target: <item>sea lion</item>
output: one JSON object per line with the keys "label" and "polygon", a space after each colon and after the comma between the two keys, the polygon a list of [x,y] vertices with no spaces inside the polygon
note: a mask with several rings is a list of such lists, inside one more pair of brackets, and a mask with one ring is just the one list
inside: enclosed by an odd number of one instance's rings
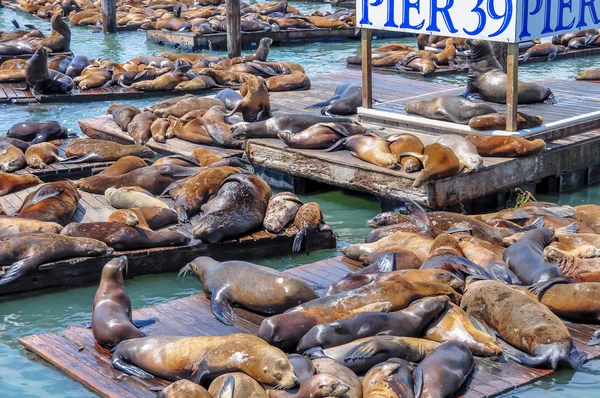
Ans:
{"label": "sea lion", "polygon": [[[399,249],[394,249],[396,250],[385,251],[379,255],[377,259],[373,261],[367,266],[359,270],[352,274],[348,274],[347,277],[355,276],[368,275],[378,273],[390,272],[398,270],[411,269],[419,269],[422,264],[422,262],[412,251]],[[364,257],[364,261],[369,262],[369,253]]]}
{"label": "sea lion", "polygon": [[360,338],[378,335],[386,335],[410,337],[420,337],[427,327],[445,308],[448,298],[444,296],[438,297],[429,297],[418,300],[410,304],[406,309],[392,313],[364,312],[332,323],[316,325],[306,333],[298,343],[297,352],[305,352],[313,347],[329,348],[349,343]]}
{"label": "sea lion", "polygon": [[293,221],[298,211],[302,205],[302,202],[293,194],[289,192],[281,192],[271,197],[268,203],[263,223],[264,229],[272,233],[279,233],[289,224]]}
{"label": "sea lion", "polygon": [[574,78],[577,80],[600,80],[600,69],[590,69],[592,70],[587,70],[580,73]]}
{"label": "sea lion", "polygon": [[310,357],[314,366],[317,371],[317,374],[325,374],[334,375],[343,381],[350,388],[343,397],[346,398],[362,398],[362,385],[358,376],[350,369],[341,363],[329,358],[321,352],[315,350],[315,352],[311,353]]}
{"label": "sea lion", "polygon": [[[298,380],[294,374],[292,365],[283,352],[252,335],[239,333],[223,336],[186,337],[168,336],[147,337],[123,341],[113,350],[112,363],[113,367],[128,374],[144,378],[151,378],[155,376],[170,380],[187,379],[205,386],[207,380],[228,372],[241,371],[247,374],[260,383],[285,389],[291,388],[297,384]],[[171,360],[175,358],[180,359],[176,363]]]}
{"label": "sea lion", "polygon": [[12,172],[24,168],[26,164],[25,158],[22,150],[6,142],[0,142],[0,172]]}
{"label": "sea lion", "polygon": [[71,31],[68,25],[63,21],[63,10],[53,14],[51,20],[52,31],[50,36],[40,39],[31,41],[32,45],[37,46],[41,46],[49,49],[53,52],[66,52],[70,51]]}
{"label": "sea lion", "polygon": [[167,118],[168,116],[181,117],[192,110],[205,109],[209,109],[213,106],[223,105],[222,102],[211,98],[200,98],[192,96],[186,96],[174,104],[168,106],[152,109],[155,115],[160,118]]}
{"label": "sea lion", "polygon": [[294,352],[299,341],[311,328],[319,324],[328,323],[349,317],[357,313],[370,311],[375,312],[387,312],[391,307],[391,303],[387,302],[376,302],[351,310],[331,308],[307,308],[281,314],[265,318],[261,323],[257,335],[268,343],[281,349],[287,352]]}
{"label": "sea lion", "polygon": [[501,283],[494,281],[478,281],[469,285],[461,301],[461,306],[469,316],[473,317],[498,333],[502,340],[509,344],[501,344],[504,355],[527,366],[536,367],[546,366],[555,369],[562,367],[577,368],[585,359],[585,355],[579,354],[573,347],[573,343],[569,332],[564,323],[542,304],[531,298]]}
{"label": "sea lion", "polygon": [[397,212],[391,211],[386,212],[380,213],[366,222],[366,226],[372,228],[376,228],[398,224],[412,221],[412,215],[402,214]]}
{"label": "sea lion", "polygon": [[346,83],[337,86],[334,93],[334,96],[322,102],[317,103],[307,107],[307,109],[322,108],[321,113],[326,116],[345,115],[349,115],[356,114],[358,108],[362,103],[362,87],[358,85]]}
{"label": "sea lion", "polygon": [[476,147],[462,136],[451,134],[446,134],[438,137],[434,142],[443,145],[452,150],[463,166],[470,170],[477,171],[483,164],[483,160],[479,154]]}
{"label": "sea lion", "polygon": [[473,324],[465,312],[459,307],[452,303],[447,303],[446,309],[427,329],[424,335],[427,339],[443,343],[450,341],[459,341],[465,344],[474,355],[481,356],[490,356],[495,357],[500,355],[502,351],[493,337],[477,329]]}
{"label": "sea lion", "polygon": [[323,215],[317,202],[310,202],[301,206],[296,213],[294,220],[294,225],[298,230],[298,231],[294,240],[292,248],[293,252],[301,252],[302,244],[304,241],[306,253],[309,253],[309,236],[320,229],[324,223]]}
{"label": "sea lion", "polygon": [[156,116],[152,112],[148,111],[143,111],[142,113],[135,115],[131,121],[127,126],[127,131],[137,145],[145,145],[152,136],[151,131],[151,127],[152,123],[156,120]]}
{"label": "sea lion", "polygon": [[404,133],[402,134],[393,134],[385,137],[385,140],[388,142],[391,153],[398,157],[398,161],[404,170],[410,173],[420,170],[422,166],[419,160],[412,156],[400,156],[400,154],[407,152],[412,152],[422,154],[424,149],[424,146],[421,140],[413,134]]}
{"label": "sea lion", "polygon": [[268,395],[264,388],[255,380],[244,373],[238,372],[226,373],[216,378],[210,385],[208,392],[210,393],[210,397],[227,398],[268,398]]}
{"label": "sea lion", "polygon": [[172,134],[173,136],[186,141],[202,145],[215,145],[216,143],[207,131],[205,121],[201,118],[195,118],[185,124],[183,121],[172,116],[169,116],[168,119],[170,126],[167,131],[167,134]]}
{"label": "sea lion", "polygon": [[353,123],[352,119],[345,117],[331,117],[319,115],[305,114],[295,114],[277,115],[265,121],[250,123],[243,122],[232,125],[232,137],[236,139],[263,138],[278,138],[278,133],[288,133],[293,134],[301,132],[314,125],[320,123]]}
{"label": "sea lion", "polygon": [[100,162],[119,161],[132,156],[140,158],[151,158],[157,154],[146,146],[138,145],[125,145],[106,140],[92,139],[75,139],[70,141],[65,149],[65,153],[68,158],[78,158],[75,160],[69,160],[70,163],[79,162]]}
{"label": "sea lion", "polygon": [[239,92],[235,91],[230,88],[227,88],[220,91],[215,97],[217,99],[223,102],[227,110],[231,110],[235,108],[240,101],[244,98]]}
{"label": "sea lion", "polygon": [[120,222],[132,226],[136,226],[145,229],[155,230],[168,225],[177,223],[177,214],[173,210],[162,207],[142,207],[140,208],[131,208],[122,210],[118,210],[111,213],[107,219],[108,222]]}
{"label": "sea lion", "polygon": [[311,87],[311,81],[304,73],[298,72],[293,73],[284,75],[274,76],[267,78],[266,81],[267,89],[271,92],[291,91],[296,90],[309,90]]}
{"label": "sea lion", "polygon": [[[222,322],[228,325],[233,325],[235,318],[232,305],[234,303],[250,310],[264,314],[276,314],[281,313],[295,306],[314,299],[318,297],[314,290],[302,280],[294,276],[265,267],[241,261],[218,262],[209,257],[199,257],[186,265],[185,270],[193,273],[203,285],[203,289],[206,295],[211,297],[211,303],[213,314]],[[248,278],[255,278],[260,281],[263,288],[258,290],[248,282]]]}
{"label": "sea lion", "polygon": [[351,151],[352,155],[362,160],[376,165],[381,167],[390,168],[395,168],[398,162],[396,156],[392,154],[386,141],[379,136],[373,133],[366,133],[362,135],[356,135],[344,138],[340,140],[334,145],[325,151],[328,152],[339,150],[345,148]]}
{"label": "sea lion", "polygon": [[514,136],[490,136],[470,135],[465,138],[470,141],[476,147],[478,152],[481,156],[504,157],[522,157],[536,155],[540,153],[544,150],[546,145],[544,141],[540,139],[536,139],[532,141],[527,140],[523,138]]}
{"label": "sea lion", "polygon": [[26,82],[28,87],[36,98],[41,94],[50,94],[57,93],[68,94],[73,88],[73,80],[69,77],[61,73],[48,69],[47,62],[47,51],[45,47],[39,47],[29,60],[26,70]]}
{"label": "sea lion", "polygon": [[150,193],[137,187],[122,187],[120,188],[108,188],[104,194],[106,199],[111,206],[117,209],[125,209],[143,207],[155,207],[170,208],[167,204]]}
{"label": "sea lion", "polygon": [[221,241],[226,238],[239,236],[258,229],[262,226],[268,201],[271,196],[271,189],[263,180],[252,174],[233,174],[226,178],[219,189],[217,195],[202,207],[202,215],[193,231],[194,237],[205,242],[214,243]]}
{"label": "sea lion", "polygon": [[51,222],[47,222],[27,219],[21,219],[17,217],[12,217],[5,215],[0,215],[0,238],[10,237],[20,235],[24,235],[37,233],[56,234],[60,233],[63,227],[59,224]]}
{"label": "sea lion", "polygon": [[213,396],[203,387],[189,380],[183,379],[175,382],[171,384],[164,389],[158,393],[157,398],[178,398],[182,397],[191,398],[213,398]]}
{"label": "sea lion", "polygon": [[312,362],[308,357],[298,354],[288,354],[287,356],[289,360],[293,366],[295,375],[296,375],[301,383],[316,374],[316,370]]}
{"label": "sea lion", "polygon": [[152,123],[150,127],[151,136],[154,141],[158,143],[165,143],[167,138],[169,138],[167,133],[169,126],[170,128],[170,123],[168,119],[162,118],[156,118]]}
{"label": "sea lion", "polygon": [[[366,256],[374,252],[378,252],[382,254],[387,251],[399,249],[408,250],[414,253],[422,264],[429,256],[429,251],[434,241],[432,237],[410,232],[397,232],[373,243],[361,244],[353,244],[342,249],[343,254],[349,258],[365,262],[370,264],[372,263],[367,261]],[[379,254],[374,262],[381,256]]]}
{"label": "sea lion", "polygon": [[301,383],[300,386],[288,391],[276,390],[269,390],[269,398],[300,398],[309,397],[314,398],[337,397],[347,397],[346,392],[351,388],[338,377],[330,374],[320,373],[313,376],[309,379]]}
{"label": "sea lion", "polygon": [[[480,116],[473,117],[468,123],[471,128],[475,130],[487,131],[492,130],[504,130],[506,127],[506,113],[503,112],[499,113],[492,113]],[[519,111],[517,114],[517,130],[529,129],[541,126],[543,123],[543,118],[540,116],[536,116],[528,115]]]}
{"label": "sea lion", "polygon": [[388,398],[393,397],[414,398],[412,374],[414,370],[414,366],[405,360],[397,358],[392,358],[375,366],[369,370],[363,379],[363,398]]}
{"label": "sea lion", "polygon": [[53,233],[36,233],[11,237],[0,240],[0,265],[11,265],[4,275],[0,280],[0,285],[10,283],[43,263],[74,257],[89,257],[106,255],[112,253],[112,249],[103,243],[94,239],[84,238],[73,238]]}
{"label": "sea lion", "polygon": [[531,47],[520,57],[523,62],[527,61],[530,57],[540,57],[547,56],[547,61],[549,62],[555,59],[558,54],[565,51],[565,47],[560,45],[556,45],[551,43],[540,43],[542,44],[537,44]]}
{"label": "sea lion", "polygon": [[478,102],[473,102],[467,99],[454,96],[441,96],[425,101],[413,101],[409,102],[405,105],[405,109],[408,114],[415,114],[430,119],[449,121],[460,124],[466,125],[472,117],[494,113],[497,111],[488,104]]}
{"label": "sea lion", "polygon": [[351,124],[343,125],[335,123],[318,123],[301,132],[293,134],[286,132],[282,132],[278,133],[278,137],[290,147],[304,149],[327,149],[344,137],[351,135],[364,134],[367,130],[357,124]]}
{"label": "sea lion", "polygon": [[597,234],[600,234],[600,206],[593,204],[589,204],[587,205],[582,205],[575,207],[575,218],[589,227]]}
{"label": "sea lion", "polygon": [[94,338],[98,344],[104,347],[111,348],[122,341],[133,338],[146,337],[133,323],[132,318],[131,302],[125,289],[125,285],[123,277],[123,271],[127,266],[127,257],[121,256],[110,261],[103,267],[100,283],[95,295],[93,303],[92,316],[92,331]]}
{"label": "sea lion", "polygon": [[6,194],[24,189],[33,186],[43,183],[38,177],[31,174],[24,174],[18,175],[0,172],[0,196],[6,195]]}
{"label": "sea lion", "polygon": [[22,218],[57,223],[65,226],[72,218],[77,208],[79,200],[79,194],[74,184],[70,181],[59,181],[44,184],[26,196],[21,206],[17,211],[17,217]]}
{"label": "sea lion", "polygon": [[202,167],[210,165],[215,163],[222,159],[222,157],[215,154],[209,150],[204,148],[197,148],[192,151],[192,156],[196,158]]}
{"label": "sea lion", "polygon": [[246,93],[243,99],[229,112],[223,115],[228,118],[238,112],[242,112],[244,122],[256,122],[266,120],[273,116],[270,109],[269,93],[264,79],[258,76],[244,74],[243,77],[244,87],[246,87]]}
{"label": "sea lion", "polygon": [[588,274],[592,277],[593,273],[600,272],[600,259],[596,256],[593,258],[581,258],[572,253],[563,251],[553,246],[549,246],[544,249],[544,257],[553,264],[557,265],[564,276],[569,277],[576,277],[582,274],[584,275]]}
{"label": "sea lion", "polygon": [[126,156],[121,158],[96,175],[109,176],[117,176],[125,174],[129,172],[143,167],[147,167],[147,163],[142,159],[136,156]]}
{"label": "sea lion", "polygon": [[26,80],[26,69],[0,69],[0,83],[18,83],[22,82]]}
{"label": "sea lion", "polygon": [[196,169],[173,165],[162,165],[160,166],[150,166],[139,168],[125,174],[117,176],[112,176],[98,175],[80,179],[77,183],[77,187],[87,192],[100,194],[104,194],[107,189],[112,187],[116,188],[132,186],[137,186],[146,190],[155,195],[160,195],[172,183],[177,180],[197,174]]}
{"label": "sea lion", "polygon": [[416,72],[420,72],[424,77],[432,73],[436,70],[437,66],[436,67],[437,59],[431,53],[427,52],[425,54],[416,52],[406,55],[400,62],[396,63],[395,68],[399,70],[411,70]]}
{"label": "sea lion", "polygon": [[423,168],[413,183],[413,187],[417,188],[422,186],[432,180],[452,176],[457,174],[463,169],[461,162],[451,149],[439,143],[435,143],[425,146],[422,156],[421,154],[410,152],[402,154],[415,157],[422,162]]}
{"label": "sea lion", "polygon": [[503,260],[503,253],[498,254],[483,246],[472,241],[468,241],[464,240],[459,242],[459,245],[467,259],[474,263],[479,265],[489,272],[493,276],[495,280],[510,284],[519,284],[521,283],[517,276],[509,269],[507,264]]}
{"label": "sea lion", "polygon": [[183,69],[177,69],[171,72],[166,73],[152,80],[140,81],[131,84],[131,87],[137,90],[146,91],[169,91],[174,89],[178,85],[182,82],[189,80],[186,73],[181,70]]}
{"label": "sea lion", "polygon": [[25,152],[27,148],[31,145],[31,143],[18,139],[6,137],[7,136],[1,136],[0,139],[0,143],[4,143],[12,145],[20,149],[21,149],[21,151]]}
{"label": "sea lion", "polygon": [[133,118],[142,112],[141,110],[136,107],[129,105],[117,105],[119,104],[110,106],[106,113],[112,115],[115,121],[122,131],[127,131],[129,125]]}
{"label": "sea lion", "polygon": [[186,155],[177,155],[173,155],[165,156],[159,159],[151,164],[156,166],[160,165],[169,164],[173,164],[188,167],[201,167],[200,163],[194,156]]}
{"label": "sea lion", "polygon": [[[470,39],[466,41],[472,52],[469,69],[467,88],[463,96],[467,98],[480,98],[487,101],[504,104],[506,101],[506,75],[494,55],[490,43],[486,41]],[[518,104],[531,104],[538,103],[555,104],[556,100],[551,90],[536,83],[524,82],[518,81]]]}
{"label": "sea lion", "polygon": [[29,142],[32,144],[43,142],[68,138],[67,131],[57,121],[48,121],[46,122],[23,122],[13,125],[7,132],[6,137]]}
{"label": "sea lion", "polygon": [[84,69],[89,65],[90,65],[90,61],[87,56],[83,55],[77,55],[71,60],[65,72],[65,74],[72,78],[79,76]]}
{"label": "sea lion", "polygon": [[459,341],[450,341],[437,348],[419,364],[413,372],[414,384],[415,398],[438,397],[451,397],[461,386],[474,369],[475,365],[472,354],[467,346],[463,343]]}
{"label": "sea lion", "polygon": [[65,160],[58,155],[58,148],[51,143],[45,142],[40,143],[31,145],[26,151],[24,155],[27,165],[32,168],[37,168],[39,169],[48,167],[46,165],[56,161]]}

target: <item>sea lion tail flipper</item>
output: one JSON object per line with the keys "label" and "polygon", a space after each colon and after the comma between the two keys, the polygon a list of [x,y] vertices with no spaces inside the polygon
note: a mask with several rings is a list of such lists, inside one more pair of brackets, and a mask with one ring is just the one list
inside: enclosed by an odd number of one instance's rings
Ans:
{"label": "sea lion tail flipper", "polygon": [[161,194],[156,197],[162,198],[160,197],[167,197],[170,195],[168,194],[170,190],[178,186],[179,185],[178,182],[180,180],[178,180],[173,182],[168,186],[167,186]]}
{"label": "sea lion tail flipper", "polygon": [[306,230],[302,230],[297,233],[293,243],[293,247],[292,249],[294,253],[300,252],[302,247],[302,243],[306,235]]}
{"label": "sea lion tail flipper", "polygon": [[554,51],[552,52],[548,55],[547,62],[553,61],[556,57],[558,53],[557,51]]}
{"label": "sea lion tail flipper", "polygon": [[340,150],[344,149],[347,142],[347,138],[343,138],[330,147],[324,150],[326,152],[331,152]]}
{"label": "sea lion tail flipper", "polygon": [[571,281],[567,278],[564,277],[560,278],[554,278],[544,281],[536,283],[532,285],[528,288],[529,291],[539,296],[545,292],[549,288],[556,284],[567,284]]}
{"label": "sea lion tail flipper", "polygon": [[476,329],[480,330],[482,332],[487,334],[492,337],[496,342],[497,340],[497,335],[496,331],[491,328],[487,325],[478,319],[472,316],[468,315],[470,321],[472,322]]}
{"label": "sea lion tail flipper", "polygon": [[225,381],[219,394],[217,398],[230,398],[234,397],[235,382],[235,378],[233,376],[229,376]]}
{"label": "sea lion tail flipper", "polygon": [[404,200],[407,208],[412,217],[414,223],[418,226],[430,232],[431,232],[436,228],[431,222],[425,211],[422,207],[412,200],[408,198]]}
{"label": "sea lion tail flipper", "polygon": [[344,362],[348,362],[367,359],[374,357],[378,353],[392,350],[397,347],[395,343],[383,340],[371,340],[364,343],[360,344],[356,346],[348,352],[346,354],[344,357]]}
{"label": "sea lion tail flipper", "polygon": [[511,231],[515,233],[520,232],[525,232],[544,227],[544,220],[543,216],[541,216],[537,218],[528,226],[519,230],[513,229],[513,231]]}
{"label": "sea lion tail flipper", "polygon": [[156,323],[156,319],[147,319],[145,320],[138,320],[132,321],[133,325],[137,327],[139,329],[153,324]]}
{"label": "sea lion tail flipper", "polygon": [[122,359],[117,357],[117,358],[113,357],[111,363],[114,368],[123,372],[129,375],[137,377],[144,379],[153,379],[154,377],[153,375],[134,365],[127,362]]}
{"label": "sea lion tail flipper", "polygon": [[339,95],[334,95],[334,96],[327,100],[317,103],[316,103],[305,108],[306,109],[316,109],[323,108],[331,104],[332,102],[337,100],[341,98],[341,96]]}
{"label": "sea lion tail flipper", "polygon": [[414,372],[413,374],[414,386],[414,397],[416,398],[420,398],[422,393],[423,385],[423,372],[421,368],[417,368]]}
{"label": "sea lion tail flipper", "polygon": [[471,226],[465,225],[457,225],[459,226],[455,226],[445,231],[446,234],[451,234],[461,232],[467,232],[472,231],[473,228]]}
{"label": "sea lion tail flipper", "polygon": [[579,227],[576,221],[563,227],[557,228],[555,232],[557,234],[576,234],[578,230]]}
{"label": "sea lion tail flipper", "polygon": [[216,318],[223,323],[230,326],[233,326],[235,322],[235,314],[231,303],[224,295],[223,289],[222,289],[212,294],[211,301],[211,305],[212,311]]}
{"label": "sea lion tail flipper", "polygon": [[16,29],[20,29],[20,25],[19,24],[16,20],[17,19],[14,19],[10,22],[12,22],[13,26],[15,26]]}
{"label": "sea lion tail flipper", "polygon": [[574,346],[570,353],[568,362],[569,368],[575,370],[577,369],[584,364],[587,360],[592,359],[584,352],[577,350]]}
{"label": "sea lion tail flipper", "polygon": [[539,357],[530,355],[508,344],[502,340],[499,340],[498,342],[502,349],[502,355],[505,357],[522,364],[531,367],[539,367],[547,363],[549,358],[547,356]]}
{"label": "sea lion tail flipper", "polygon": [[548,97],[543,101],[543,103],[549,105],[553,105],[557,104],[557,101],[553,93],[548,88],[549,93]]}
{"label": "sea lion tail flipper", "polygon": [[190,377],[190,381],[191,381],[197,384],[202,385],[203,381],[205,381],[206,377],[210,375],[211,372],[205,359],[203,359],[199,364],[196,370],[194,371]]}
{"label": "sea lion tail flipper", "polygon": [[391,272],[395,270],[397,252],[386,252],[378,259],[377,264],[379,272],[382,273]]}
{"label": "sea lion tail flipper", "polygon": [[403,152],[398,155],[399,157],[410,156],[417,158],[422,164],[425,160],[425,156],[422,154],[421,154],[414,152]]}
{"label": "sea lion tail flipper", "polygon": [[600,329],[598,329],[587,343],[588,346],[600,345]]}
{"label": "sea lion tail flipper", "polygon": [[28,206],[31,206],[36,204],[46,199],[60,195],[64,190],[63,188],[53,188],[51,191],[45,190],[43,188],[38,190],[35,194],[28,202]]}
{"label": "sea lion tail flipper", "polygon": [[520,61],[524,61],[523,62],[527,61],[530,57],[530,53],[525,53],[521,58],[520,56]]}
{"label": "sea lion tail flipper", "polygon": [[563,206],[559,207],[551,207],[545,208],[545,210],[557,216],[558,217],[565,218],[574,217],[575,215],[575,210],[574,208],[569,206],[565,207],[566,206]]}

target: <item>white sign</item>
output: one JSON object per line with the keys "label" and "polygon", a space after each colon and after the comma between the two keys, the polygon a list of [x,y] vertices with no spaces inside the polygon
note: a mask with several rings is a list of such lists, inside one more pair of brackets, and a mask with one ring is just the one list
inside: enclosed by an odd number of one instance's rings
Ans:
{"label": "white sign", "polygon": [[399,31],[413,33],[420,33],[463,38],[475,38],[494,41],[512,42],[512,43],[592,28],[600,27],[600,0],[357,0],[357,23],[362,28]]}

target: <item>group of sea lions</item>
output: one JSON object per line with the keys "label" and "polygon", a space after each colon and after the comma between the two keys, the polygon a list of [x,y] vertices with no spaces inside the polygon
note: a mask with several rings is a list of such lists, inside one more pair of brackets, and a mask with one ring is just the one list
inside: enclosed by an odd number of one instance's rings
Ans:
{"label": "group of sea lions", "polygon": [[50,36],[46,37],[41,31],[30,25],[26,26],[29,30],[20,29],[19,24],[13,20],[16,30],[11,32],[2,32],[0,35],[0,55],[12,55],[33,54],[38,48],[43,47],[49,52],[67,52],[70,50],[71,36],[71,31],[69,27],[62,19],[62,13],[57,13],[51,20],[51,26],[52,30]]}

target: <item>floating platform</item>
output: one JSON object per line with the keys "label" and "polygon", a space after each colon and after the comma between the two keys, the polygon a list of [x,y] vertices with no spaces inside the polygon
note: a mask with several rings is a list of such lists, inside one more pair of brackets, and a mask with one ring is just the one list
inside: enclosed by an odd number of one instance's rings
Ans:
{"label": "floating platform", "polygon": [[[112,397],[154,397],[155,393],[147,390],[151,387],[161,387],[170,383],[161,379],[144,380],[124,375],[110,365],[110,357],[95,348],[91,329],[76,326],[72,326],[61,332],[21,337],[18,341],[28,349],[55,366],[64,373],[101,396]],[[148,336],[165,335],[204,336],[214,335],[218,336],[243,332],[255,335],[262,320],[262,316],[237,308],[235,326],[226,326],[214,318],[211,311],[210,301],[201,293],[189,297],[173,300],[156,306],[133,311],[133,320],[156,319],[155,323],[142,329]],[[554,372],[546,369],[538,369],[526,367],[511,360],[504,362],[479,357],[475,357],[475,370],[454,397],[479,398],[497,396],[533,382]],[[283,271],[301,278],[318,290],[341,279],[346,273],[358,270],[356,263],[337,257]],[[600,356],[600,346],[587,346],[586,344],[598,326],[564,322],[571,334],[575,347],[584,352],[592,359]]]}
{"label": "floating platform", "polygon": [[[124,144],[130,144],[134,143],[133,139],[127,132],[123,132],[110,114],[77,120],[78,124],[85,135],[91,138],[108,140]],[[168,139],[166,143],[157,143],[152,139],[148,141],[146,145],[154,151],[163,155],[173,155],[178,154],[187,155],[191,155],[194,149],[201,147],[205,148],[216,154],[224,157],[235,156],[241,156],[244,152],[241,150],[231,149],[214,146],[201,145],[176,138]]]}
{"label": "floating platform", "polygon": [[[267,37],[273,39],[275,45],[293,45],[316,42],[339,41],[350,39],[360,40],[360,36],[354,27],[350,28],[334,29],[321,28],[317,29],[282,30],[277,32],[241,32],[242,44],[242,49],[252,49],[256,48],[262,38]],[[183,49],[190,50],[210,49],[211,50],[226,50],[227,46],[227,40],[226,33],[202,34],[196,34],[189,32],[172,32],[168,31],[148,30],[146,36],[148,41],[164,45],[173,45]],[[374,31],[373,35],[379,38],[390,38],[407,37],[405,33],[382,31]]]}
{"label": "floating platform", "polygon": [[[298,230],[292,225],[279,234],[273,234],[263,230],[240,237],[209,245],[193,238],[188,245],[173,247],[160,247],[140,250],[116,251],[109,256],[72,258],[40,265],[36,270],[28,273],[11,283],[0,286],[0,301],[15,298],[24,293],[30,294],[46,288],[74,287],[100,280],[102,268],[111,258],[126,255],[129,261],[127,277],[164,272],[176,272],[184,265],[199,256],[209,256],[224,261],[226,260],[273,257],[291,254],[293,241]],[[106,200],[104,195],[92,194],[79,190],[81,196],[78,208],[73,218],[75,222],[99,222],[106,221],[109,215],[115,210]],[[320,232],[310,235],[307,242],[311,251],[335,248],[336,239],[330,226],[325,226]],[[1,197],[0,201],[7,215],[13,215],[20,207],[28,193],[38,188],[32,187],[27,189]],[[190,223],[173,225],[166,228],[184,233],[191,238],[197,215]],[[0,266],[0,277],[4,275],[9,266]],[[172,207],[173,203],[169,198],[164,200]]]}

